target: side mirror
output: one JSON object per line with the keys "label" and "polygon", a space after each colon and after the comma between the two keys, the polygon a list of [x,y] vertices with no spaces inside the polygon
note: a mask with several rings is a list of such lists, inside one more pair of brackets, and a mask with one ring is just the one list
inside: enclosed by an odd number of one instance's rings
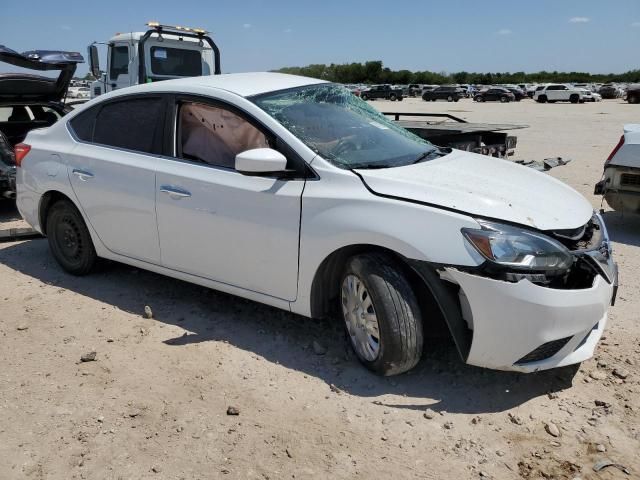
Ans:
{"label": "side mirror", "polygon": [[287,158],[279,152],[269,148],[258,148],[256,149],[247,150],[236,155],[235,160],[235,169],[242,174],[255,176],[286,172]]}
{"label": "side mirror", "polygon": [[96,79],[100,79],[101,73],[99,66],[99,60],[98,51],[96,45],[93,44],[88,47],[89,69],[91,73]]}

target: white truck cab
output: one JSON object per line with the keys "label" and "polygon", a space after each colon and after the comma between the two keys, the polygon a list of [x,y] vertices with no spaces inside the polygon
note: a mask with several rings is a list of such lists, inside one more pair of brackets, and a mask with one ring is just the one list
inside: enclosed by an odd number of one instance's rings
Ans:
{"label": "white truck cab", "polygon": [[142,32],[118,33],[107,42],[107,58],[106,71],[100,71],[98,51],[95,43],[88,47],[91,72],[97,80],[91,84],[91,98],[113,90],[138,84],[185,77],[220,74],[220,54],[219,49],[205,30],[187,27],[163,25],[156,22],[148,22],[149,31]]}

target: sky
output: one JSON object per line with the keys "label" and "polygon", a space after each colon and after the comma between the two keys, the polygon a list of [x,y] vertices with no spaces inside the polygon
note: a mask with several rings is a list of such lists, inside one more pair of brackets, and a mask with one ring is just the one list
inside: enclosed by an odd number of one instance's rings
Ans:
{"label": "sky", "polygon": [[[526,2],[494,0],[420,1],[411,2],[343,0],[259,0],[157,1],[111,0],[104,2],[49,0],[0,0],[0,43],[20,52],[33,49],[79,50],[86,58],[86,48],[92,41],[106,41],[117,32],[144,31],[146,21],[156,20],[162,23],[206,28],[220,47],[223,72],[263,71],[288,66],[302,66],[313,63],[340,63],[382,60],[385,66],[396,69],[443,71],[585,71],[593,73],[616,73],[640,68],[640,0],[535,0]],[[85,64],[77,69],[80,76],[88,71]]]}

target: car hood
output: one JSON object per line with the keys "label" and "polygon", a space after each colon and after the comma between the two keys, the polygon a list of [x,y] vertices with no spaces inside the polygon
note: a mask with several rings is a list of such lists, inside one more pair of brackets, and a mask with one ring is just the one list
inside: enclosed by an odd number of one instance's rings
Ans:
{"label": "car hood", "polygon": [[505,160],[457,150],[438,159],[407,166],[383,169],[360,169],[355,171],[373,193],[437,206],[476,216],[501,220],[529,226],[542,230],[571,229],[580,227],[588,222],[593,213],[593,207],[584,197],[567,185],[545,174]]}
{"label": "car hood", "polygon": [[41,71],[59,70],[60,72],[57,79],[36,75],[20,73],[8,73],[0,74],[0,99],[5,100],[26,100],[46,102],[58,102],[63,99],[75,72],[77,64],[85,62],[82,55],[76,52],[37,50],[20,53],[0,44],[0,61],[15,66],[32,70]]}

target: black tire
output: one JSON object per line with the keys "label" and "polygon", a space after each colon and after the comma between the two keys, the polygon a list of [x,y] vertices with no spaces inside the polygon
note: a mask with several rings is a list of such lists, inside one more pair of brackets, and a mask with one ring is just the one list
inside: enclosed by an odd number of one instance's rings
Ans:
{"label": "black tire", "polygon": [[399,96],[398,101],[403,101],[403,98],[405,97],[400,97]]}
{"label": "black tire", "polygon": [[546,103],[547,101],[547,96],[545,95],[540,95],[537,101],[540,103]]}
{"label": "black tire", "polygon": [[96,263],[97,255],[88,230],[82,216],[76,207],[69,200],[60,200],[51,207],[48,213],[46,221],[46,232],[51,252],[56,260],[64,270],[71,274],[80,276],[88,274]]}
{"label": "black tire", "polygon": [[[358,353],[353,341],[351,342],[357,357],[369,369],[378,374],[386,376],[403,373],[414,367],[421,358],[423,346],[423,333],[422,316],[416,296],[410,284],[393,258],[382,254],[373,253],[354,256],[347,262],[347,266],[341,278],[340,289],[342,293],[347,276],[354,276],[362,282],[371,301],[377,318],[379,335],[377,356],[372,360],[368,360]],[[347,326],[347,316],[344,312],[341,292],[341,310]],[[347,336],[351,338],[347,327]]]}
{"label": "black tire", "polygon": [[453,102],[453,98],[450,94],[447,98],[448,103],[449,102]]}
{"label": "black tire", "polygon": [[627,99],[628,103],[632,104],[636,104],[640,103],[640,94],[630,94],[632,95],[628,95]]}
{"label": "black tire", "polygon": [[361,94],[361,99],[365,101],[368,100],[368,96],[365,94]]}
{"label": "black tire", "polygon": [[505,103],[509,102],[509,101],[508,97],[504,96],[502,96],[500,97],[500,101],[501,103]]}
{"label": "black tire", "polygon": [[455,98],[454,101],[454,102],[458,102],[459,100],[459,98]]}
{"label": "black tire", "polygon": [[575,103],[573,104],[579,103],[580,99],[579,95],[575,94],[571,94],[569,99],[571,103]]}
{"label": "black tire", "polygon": [[390,94],[389,99],[392,101],[396,101],[397,98],[396,94],[392,94],[394,93]]}
{"label": "black tire", "polygon": [[474,99],[476,102],[483,102],[484,100],[485,99],[481,96],[478,96],[474,97]]}

